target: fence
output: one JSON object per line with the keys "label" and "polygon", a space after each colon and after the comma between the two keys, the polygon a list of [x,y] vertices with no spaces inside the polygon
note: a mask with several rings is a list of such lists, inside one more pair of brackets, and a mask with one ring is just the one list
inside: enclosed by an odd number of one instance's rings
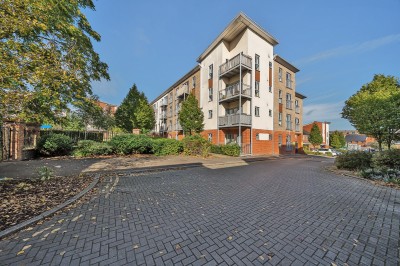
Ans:
{"label": "fence", "polygon": [[114,136],[121,134],[116,132],[110,131],[80,131],[60,130],[41,130],[40,133],[41,136],[45,136],[51,134],[62,134],[68,136],[72,139],[74,143],[76,143],[80,140],[91,140],[101,142],[107,141],[111,140]]}

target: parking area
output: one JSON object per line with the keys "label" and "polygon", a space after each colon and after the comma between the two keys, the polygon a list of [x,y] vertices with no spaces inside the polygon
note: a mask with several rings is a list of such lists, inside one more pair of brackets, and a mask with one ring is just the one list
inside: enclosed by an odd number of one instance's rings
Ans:
{"label": "parking area", "polygon": [[99,194],[88,202],[79,207],[0,242],[0,264],[9,265],[173,265],[255,265],[259,264],[300,265],[395,265],[399,265],[400,190],[374,185],[364,180],[341,176],[325,171],[324,167],[332,164],[332,159],[305,157],[291,157],[283,159],[255,162],[244,165],[212,168],[200,167],[177,171],[163,171],[144,174],[130,173],[109,176],[100,185]]}

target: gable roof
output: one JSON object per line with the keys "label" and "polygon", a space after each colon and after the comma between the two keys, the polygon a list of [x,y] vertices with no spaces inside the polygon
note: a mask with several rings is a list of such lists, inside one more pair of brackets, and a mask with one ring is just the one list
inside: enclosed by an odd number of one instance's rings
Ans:
{"label": "gable roof", "polygon": [[365,142],[367,137],[366,135],[358,134],[349,134],[345,136],[345,141],[348,142]]}
{"label": "gable roof", "polygon": [[253,21],[242,12],[240,12],[228,25],[224,30],[206,49],[202,54],[198,57],[197,62],[201,62],[220,42],[224,40],[229,42],[233,40],[237,35],[241,33],[244,29],[249,28],[257,34],[262,38],[274,46],[278,44],[277,38],[275,38],[260,26]]}
{"label": "gable roof", "polygon": [[280,56],[276,54],[274,56],[274,61],[275,61],[281,65],[285,67],[295,73],[301,71],[293,65],[291,64],[286,60]]}

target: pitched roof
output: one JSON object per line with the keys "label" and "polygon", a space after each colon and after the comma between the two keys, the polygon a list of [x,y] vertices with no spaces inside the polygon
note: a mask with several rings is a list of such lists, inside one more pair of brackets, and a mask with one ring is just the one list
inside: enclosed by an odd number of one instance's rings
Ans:
{"label": "pitched roof", "polygon": [[367,137],[366,135],[360,134],[349,134],[345,136],[345,141],[348,142],[365,142]]}
{"label": "pitched roof", "polygon": [[294,72],[295,73],[300,71],[300,70],[286,60],[280,56],[276,54],[274,56],[274,61],[275,61],[281,65]]}
{"label": "pitched roof", "polygon": [[233,40],[236,36],[244,30],[244,29],[249,28],[257,34],[262,38],[274,46],[278,44],[277,38],[275,38],[260,26],[253,21],[242,12],[240,12],[229,24],[224,30],[206,49],[202,54],[198,57],[197,62],[201,62],[220,42],[224,40],[229,42]]}

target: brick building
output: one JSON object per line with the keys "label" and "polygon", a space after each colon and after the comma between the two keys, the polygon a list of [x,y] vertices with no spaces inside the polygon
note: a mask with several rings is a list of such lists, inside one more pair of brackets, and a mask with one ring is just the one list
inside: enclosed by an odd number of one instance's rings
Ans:
{"label": "brick building", "polygon": [[[302,145],[302,101],[305,97],[295,91],[295,74],[299,70],[279,56],[274,55],[274,47],[279,43],[275,38],[241,12],[204,51],[197,59],[198,65],[191,70],[154,100],[151,103],[154,109],[157,121],[154,132],[166,137],[181,139],[184,134],[178,120],[178,114],[182,103],[191,92],[195,95],[204,114],[204,131],[200,134],[215,144],[221,144],[236,143],[240,145],[242,154],[278,154],[282,152],[293,152]],[[286,117],[282,120],[285,124],[282,128],[275,122],[279,117],[279,89],[285,96],[285,103],[289,107],[280,113]],[[279,70],[282,75],[279,80]]]}
{"label": "brick building", "polygon": [[308,138],[310,134],[313,124],[317,124],[322,136],[322,142],[320,146],[323,147],[329,147],[329,139],[330,133],[329,129],[330,125],[330,122],[322,122],[314,121],[314,122],[307,124],[303,126],[303,135],[304,135],[303,139],[304,145],[310,145]]}

